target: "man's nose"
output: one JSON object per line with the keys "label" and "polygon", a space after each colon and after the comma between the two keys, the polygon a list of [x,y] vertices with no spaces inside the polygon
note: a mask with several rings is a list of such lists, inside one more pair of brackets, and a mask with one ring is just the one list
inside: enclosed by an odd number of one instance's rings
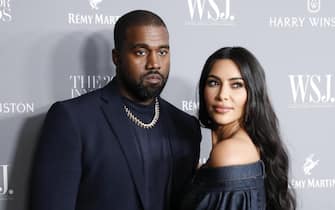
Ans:
{"label": "man's nose", "polygon": [[146,69],[159,69],[161,68],[160,59],[158,54],[154,52],[151,52],[148,56],[147,58]]}

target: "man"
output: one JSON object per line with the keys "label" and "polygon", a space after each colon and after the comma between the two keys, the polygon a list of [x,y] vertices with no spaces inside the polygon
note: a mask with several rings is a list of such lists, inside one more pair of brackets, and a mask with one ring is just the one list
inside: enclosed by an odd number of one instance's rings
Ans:
{"label": "man", "polygon": [[48,112],[37,150],[35,163],[32,175],[32,196],[31,200],[32,210],[135,210],[140,209],[151,210],[176,209],[186,183],[191,179],[199,159],[200,129],[197,120],[174,107],[159,96],[168,78],[170,62],[169,35],[166,26],[160,17],[148,11],[137,10],[122,16],[115,25],[114,34],[115,48],[113,52],[113,61],[116,66],[116,77],[105,87],[77,98],[62,102],[55,103]]}

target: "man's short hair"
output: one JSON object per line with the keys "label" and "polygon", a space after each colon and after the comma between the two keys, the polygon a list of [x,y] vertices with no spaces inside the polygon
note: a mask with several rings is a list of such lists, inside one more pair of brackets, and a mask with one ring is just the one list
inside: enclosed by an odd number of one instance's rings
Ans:
{"label": "man's short hair", "polygon": [[161,26],[166,28],[166,26],[164,22],[159,16],[152,12],[144,10],[134,10],[120,17],[116,23],[114,29],[114,41],[115,49],[120,50],[122,49],[123,41],[125,40],[126,36],[127,29],[134,26]]}

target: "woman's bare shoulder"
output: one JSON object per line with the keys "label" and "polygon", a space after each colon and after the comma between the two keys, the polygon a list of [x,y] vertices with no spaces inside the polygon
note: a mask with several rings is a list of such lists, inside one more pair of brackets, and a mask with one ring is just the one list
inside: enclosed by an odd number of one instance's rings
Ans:
{"label": "woman's bare shoulder", "polygon": [[231,138],[219,142],[219,143],[214,146],[211,152],[209,164],[212,167],[219,167],[235,165],[241,165],[246,164],[253,163],[259,160],[260,156],[258,151],[256,147],[251,140],[238,138]]}

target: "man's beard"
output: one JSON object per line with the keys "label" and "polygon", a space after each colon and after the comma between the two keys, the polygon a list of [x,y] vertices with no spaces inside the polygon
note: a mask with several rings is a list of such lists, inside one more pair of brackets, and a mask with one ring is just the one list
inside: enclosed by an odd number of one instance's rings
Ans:
{"label": "man's beard", "polygon": [[[127,74],[128,73],[120,69],[119,74],[119,78],[123,84],[124,88],[133,96],[138,100],[141,101],[145,101],[149,99],[152,99],[160,95],[161,92],[165,86],[168,76],[168,74],[165,78],[162,74],[155,70],[148,71],[146,74],[142,75],[139,81],[132,80]],[[145,77],[150,75],[156,75],[160,77],[161,78],[161,82],[160,83],[156,85],[144,85],[144,81]]]}

